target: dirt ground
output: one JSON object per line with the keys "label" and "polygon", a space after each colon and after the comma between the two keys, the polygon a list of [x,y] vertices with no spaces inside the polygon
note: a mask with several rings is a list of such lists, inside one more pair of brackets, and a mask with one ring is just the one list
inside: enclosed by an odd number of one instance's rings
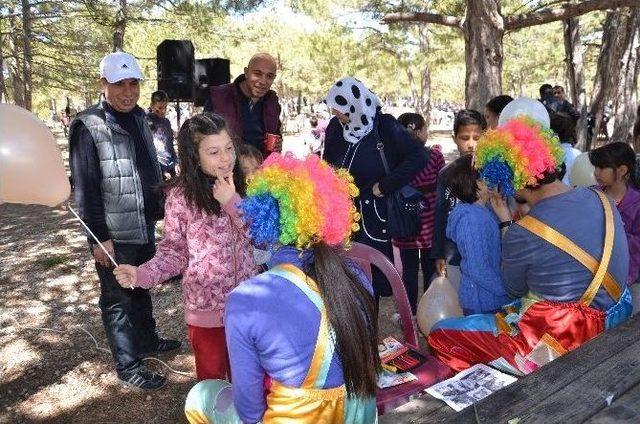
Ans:
{"label": "dirt ground", "polygon": [[[191,377],[175,374],[157,362],[147,362],[148,366],[165,374],[169,380],[164,388],[150,393],[123,387],[116,378],[110,353],[98,349],[86,331],[93,335],[100,349],[108,348],[98,306],[99,287],[96,272],[88,252],[86,240],[80,225],[70,212],[39,206],[1,204],[0,209],[0,424],[15,423],[185,423],[183,408],[187,393],[196,380]],[[179,285],[165,284],[153,290],[154,313],[161,336],[182,340],[183,346],[178,352],[161,358],[173,369],[194,374],[194,364],[185,329]],[[380,313],[381,336],[399,332],[389,320],[394,308],[391,300],[383,300]],[[63,154],[67,158],[66,142],[59,129],[53,129]]]}

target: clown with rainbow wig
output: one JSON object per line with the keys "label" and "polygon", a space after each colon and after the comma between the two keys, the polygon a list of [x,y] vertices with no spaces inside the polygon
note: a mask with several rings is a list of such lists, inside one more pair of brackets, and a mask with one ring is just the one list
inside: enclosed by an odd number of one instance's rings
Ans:
{"label": "clown with rainbow wig", "polygon": [[249,227],[249,235],[257,246],[266,247],[273,252],[268,271],[241,283],[229,296],[226,306],[225,325],[233,384],[214,380],[200,382],[191,391],[187,399],[186,414],[191,423],[235,422],[252,423],[371,423],[376,421],[376,378],[379,367],[377,344],[377,317],[371,284],[359,268],[342,257],[353,232],[358,230],[358,216],[352,200],[359,194],[352,177],[344,170],[336,171],[313,154],[303,161],[273,153],[248,181],[247,196],[239,206]]}
{"label": "clown with rainbow wig", "polygon": [[[514,300],[495,314],[480,314],[442,320],[435,325],[428,336],[428,342],[435,355],[455,371],[460,371],[478,363],[488,364],[507,372],[520,375],[529,373],[627,319],[631,313],[631,296],[625,283],[629,261],[627,241],[620,216],[610,199],[599,191],[582,187],[570,188],[558,180],[558,170],[562,164],[563,154],[557,136],[544,124],[524,114],[517,114],[492,131],[487,131],[479,141],[473,164],[489,188],[527,203],[531,208],[528,215],[514,223],[507,218],[503,224],[508,227],[502,238],[502,271],[505,290]],[[531,107],[540,109],[533,99],[520,99],[519,103],[531,102]]]}

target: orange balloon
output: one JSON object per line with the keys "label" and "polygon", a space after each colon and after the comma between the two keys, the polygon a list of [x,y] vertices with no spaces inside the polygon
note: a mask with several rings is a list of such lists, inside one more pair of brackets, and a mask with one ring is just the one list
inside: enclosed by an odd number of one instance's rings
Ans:
{"label": "orange balloon", "polygon": [[460,306],[457,293],[451,282],[445,277],[437,277],[432,282],[420,301],[417,309],[416,318],[418,326],[423,334],[427,336],[435,323],[445,318],[458,317],[463,316],[463,312]]}
{"label": "orange balloon", "polygon": [[28,204],[39,204],[49,206],[56,206],[67,200],[70,194],[70,184],[63,163],[62,157],[53,135],[45,124],[30,112],[17,106],[6,104],[0,104],[0,202]]}

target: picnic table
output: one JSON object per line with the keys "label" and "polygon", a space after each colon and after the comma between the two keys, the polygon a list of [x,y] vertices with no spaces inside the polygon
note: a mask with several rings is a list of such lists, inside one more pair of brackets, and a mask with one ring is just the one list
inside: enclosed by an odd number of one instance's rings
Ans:
{"label": "picnic table", "polygon": [[380,417],[380,423],[402,424],[407,423],[499,423],[517,424],[532,423],[579,423],[584,422],[593,424],[618,423],[640,423],[640,315],[636,315],[620,326],[602,334],[578,348],[557,359],[539,370],[496,392],[473,405],[457,413],[443,402],[425,393],[418,398]]}

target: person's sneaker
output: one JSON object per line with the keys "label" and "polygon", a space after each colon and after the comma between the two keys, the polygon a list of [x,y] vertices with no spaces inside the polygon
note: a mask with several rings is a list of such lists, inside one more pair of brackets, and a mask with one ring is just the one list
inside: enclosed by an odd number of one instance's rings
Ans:
{"label": "person's sneaker", "polygon": [[182,344],[180,341],[176,340],[160,338],[158,340],[158,344],[155,350],[150,351],[143,354],[143,357],[154,354],[170,352],[176,350],[180,348]]}
{"label": "person's sneaker", "polygon": [[142,366],[128,374],[118,375],[119,380],[128,386],[145,390],[157,390],[164,386],[166,382],[166,378],[159,374],[149,371],[146,367]]}

